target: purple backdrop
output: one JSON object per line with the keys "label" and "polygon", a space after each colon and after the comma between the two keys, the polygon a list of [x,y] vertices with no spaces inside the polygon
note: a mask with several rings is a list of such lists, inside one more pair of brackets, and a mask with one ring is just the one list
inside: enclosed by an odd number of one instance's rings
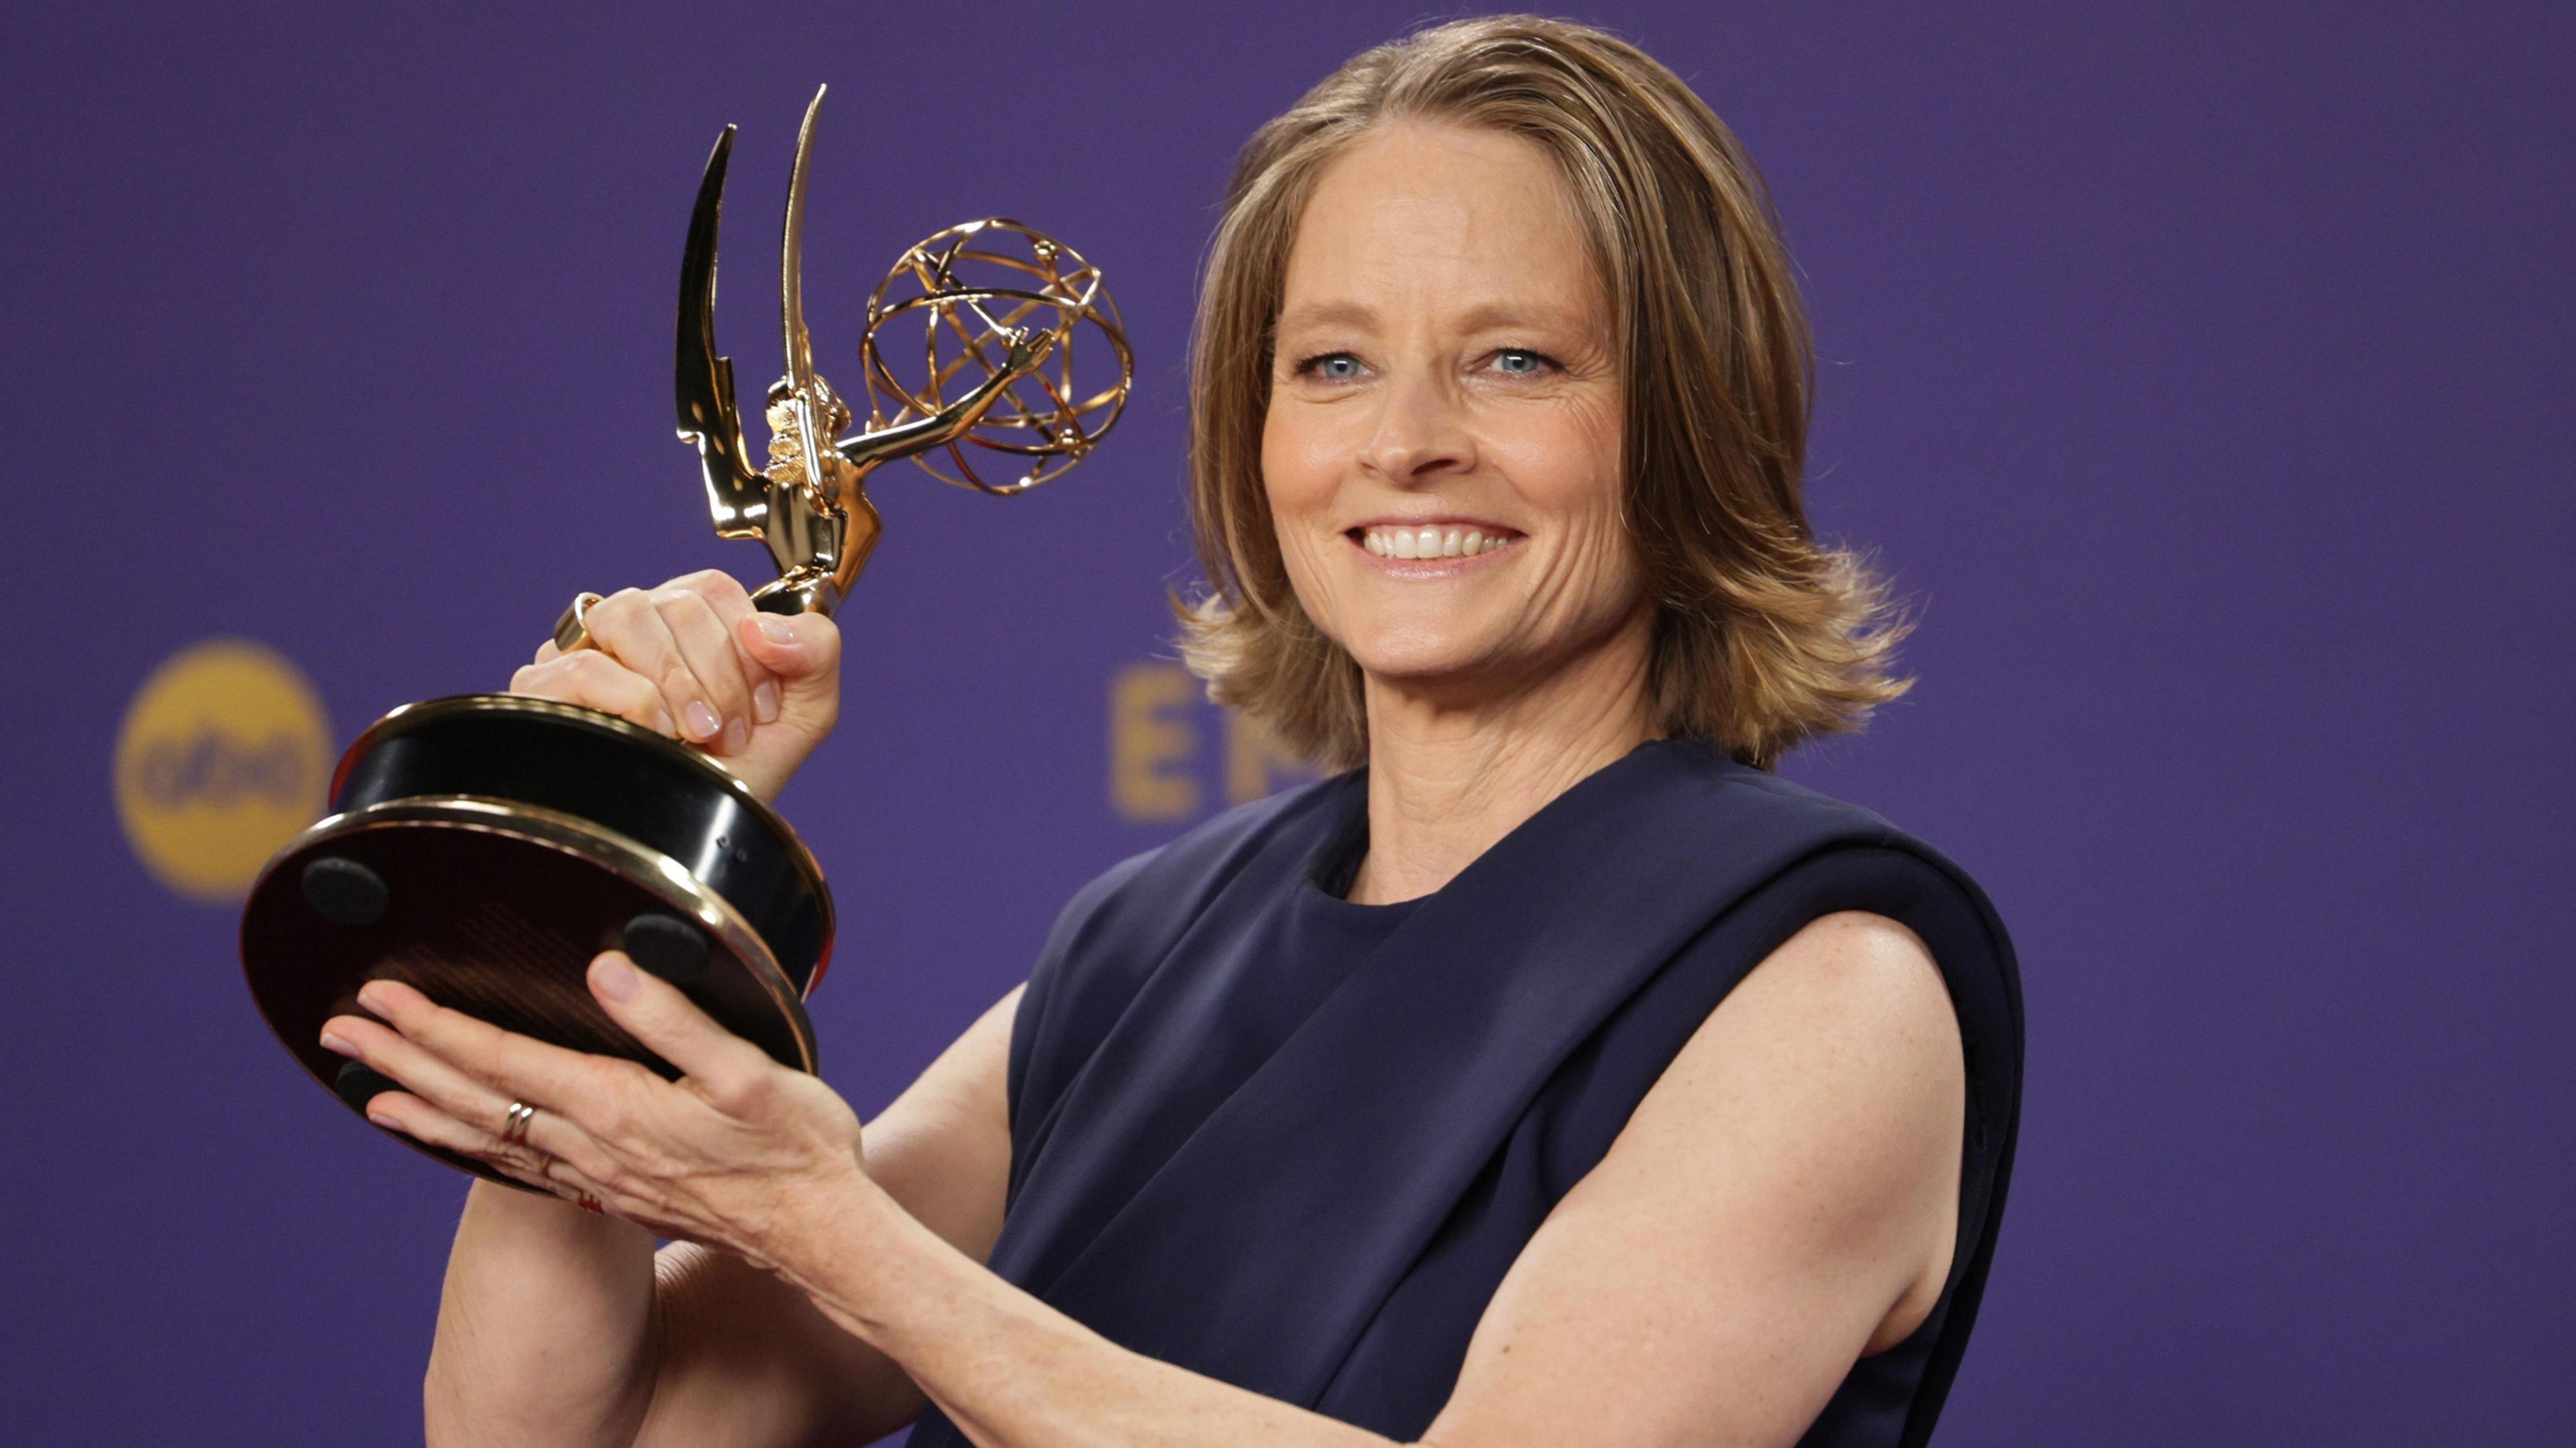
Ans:
{"label": "purple backdrop", "polygon": [[[1590,8],[1696,83],[1767,168],[1809,287],[1824,358],[1812,494],[1821,527],[1874,550],[1923,608],[1918,690],[1865,737],[1799,756],[1791,774],[1874,805],[1980,875],[2019,937],[2030,999],[2029,1100],[2011,1214],[1945,1437],[1966,1443],[2539,1442],[2576,1365],[2571,1253],[2570,682],[2561,569],[2570,549],[2570,24],[2564,7],[2323,6],[1804,8],[1646,2]],[[18,444],[6,667],[23,709],[6,772],[12,962],[0,975],[0,1117],[13,1245],[0,1265],[0,1392],[13,1442],[379,1443],[417,1435],[417,1385],[462,1179],[377,1139],[298,1075],[252,1013],[232,954],[233,909],[184,901],[147,875],[120,831],[110,776],[117,722],[155,664],[212,635],[262,640],[311,673],[339,742],[397,702],[501,684],[571,593],[761,557],[710,539],[668,408],[670,306],[685,215],[708,142],[739,120],[722,336],[755,388],[774,367],[774,221],[799,108],[818,80],[835,86],[816,161],[808,281],[824,351],[848,380],[859,298],[899,247],[947,222],[1000,208],[1061,234],[1108,270],[1141,359],[1135,411],[1103,453],[1061,485],[1007,504],[891,474],[878,489],[890,536],[853,607],[848,723],[786,801],[835,878],[847,933],[816,1010],[829,1079],[873,1111],[1023,970],[1076,884],[1223,803],[1222,728],[1187,708],[1165,721],[1185,818],[1125,819],[1110,792],[1112,679],[1168,654],[1161,588],[1187,574],[1178,449],[1191,281],[1232,147],[1339,60],[1418,15],[1403,6],[1080,14],[1075,7],[604,8],[583,21],[507,7],[427,21],[96,6],[20,10],[7,53],[9,337],[0,396]]]}

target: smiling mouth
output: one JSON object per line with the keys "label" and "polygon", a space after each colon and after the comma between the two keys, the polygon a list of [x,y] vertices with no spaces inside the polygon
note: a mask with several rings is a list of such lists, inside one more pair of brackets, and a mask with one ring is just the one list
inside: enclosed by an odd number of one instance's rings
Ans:
{"label": "smiling mouth", "polygon": [[1472,558],[1507,548],[1525,535],[1510,530],[1451,524],[1415,526],[1369,526],[1348,530],[1347,536],[1359,546],[1381,558],[1400,560],[1435,560]]}

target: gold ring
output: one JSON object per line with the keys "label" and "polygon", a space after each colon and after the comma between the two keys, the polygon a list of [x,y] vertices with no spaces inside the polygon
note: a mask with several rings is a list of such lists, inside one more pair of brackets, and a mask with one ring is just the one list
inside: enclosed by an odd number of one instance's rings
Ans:
{"label": "gold ring", "polygon": [[603,1214],[603,1208],[598,1198],[586,1191],[577,1191],[575,1205],[585,1212],[595,1214]]}
{"label": "gold ring", "polygon": [[593,645],[586,624],[586,612],[604,600],[600,593],[585,591],[576,596],[554,625],[553,640],[560,653],[567,654]]}
{"label": "gold ring", "polygon": [[503,1142],[514,1145],[526,1144],[529,1129],[537,1109],[523,1102],[513,1101],[508,1109],[500,1138]]}

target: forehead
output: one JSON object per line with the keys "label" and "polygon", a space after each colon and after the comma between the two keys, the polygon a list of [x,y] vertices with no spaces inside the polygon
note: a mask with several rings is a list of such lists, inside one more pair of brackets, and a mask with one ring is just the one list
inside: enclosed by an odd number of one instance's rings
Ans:
{"label": "forehead", "polygon": [[1604,309],[1580,214],[1555,162],[1536,143],[1501,132],[1419,122],[1382,127],[1357,141],[1325,168],[1304,208],[1288,263],[1282,300],[1282,324],[1292,324],[1298,311],[1435,307],[1445,313],[1532,305],[1591,316]]}

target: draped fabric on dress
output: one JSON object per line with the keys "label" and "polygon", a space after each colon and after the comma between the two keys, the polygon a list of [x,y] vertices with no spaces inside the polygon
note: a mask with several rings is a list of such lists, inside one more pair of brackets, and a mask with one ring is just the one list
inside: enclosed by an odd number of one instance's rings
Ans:
{"label": "draped fabric on dress", "polygon": [[[1854,1367],[1803,1443],[1838,1448],[1922,1443],[1929,1434],[1974,1319],[2005,1194],[2017,1118],[2023,1044],[2018,979],[2009,940],[1982,892],[1955,864],[1872,815],[1685,741],[1645,744],[1560,796],[1431,896],[1387,907],[1341,900],[1365,843],[1365,777],[1345,774],[1233,812],[1092,882],[1065,909],[1031,977],[1014,1025],[1009,1074],[1013,1146],[1007,1218],[989,1264],[1000,1275],[1127,1348],[1406,1441],[1420,1436],[1448,1397],[1477,1321],[1511,1263],[1558,1200],[1600,1160],[1650,1086],[1728,991],[1787,937],[1824,913],[1863,909],[1901,921],[1923,939],[1943,972],[1964,1038],[1969,1092],[1959,1234],[1950,1281],[1920,1331]],[[967,1441],[934,1407],[909,1440],[922,1448]]]}

